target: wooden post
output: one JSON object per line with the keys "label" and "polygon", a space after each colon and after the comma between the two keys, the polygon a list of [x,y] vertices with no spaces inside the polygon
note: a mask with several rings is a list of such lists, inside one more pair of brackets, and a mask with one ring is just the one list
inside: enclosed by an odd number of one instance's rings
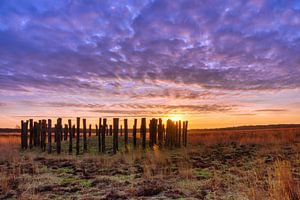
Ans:
{"label": "wooden post", "polygon": [[159,147],[162,147],[163,145],[163,129],[162,120],[163,119],[159,118],[158,125],[158,143]]}
{"label": "wooden post", "polygon": [[98,152],[101,152],[102,148],[101,149],[102,142],[101,141],[103,132],[102,123],[102,118],[99,118],[99,126],[98,141]]}
{"label": "wooden post", "polygon": [[140,130],[142,138],[142,146],[145,150],[146,146],[146,118],[142,118],[141,121],[141,129]]}
{"label": "wooden post", "polygon": [[38,129],[38,123],[36,122],[34,122],[34,128],[33,126],[34,132],[34,146],[36,147],[38,143],[38,132],[37,127]]}
{"label": "wooden post", "polygon": [[87,151],[87,140],[86,135],[87,137],[86,133],[87,135],[86,128],[86,119],[83,119],[83,137],[84,147],[84,151]]}
{"label": "wooden post", "polygon": [[89,137],[93,136],[92,135],[92,125],[90,123],[89,128]]}
{"label": "wooden post", "polygon": [[120,127],[120,136],[123,136],[123,128],[121,124]]}
{"label": "wooden post", "polygon": [[153,131],[154,118],[153,117],[150,121],[149,126],[149,147],[152,148],[153,148],[153,139],[154,141],[153,136],[154,136]]}
{"label": "wooden post", "polygon": [[21,122],[20,132],[21,136],[21,149],[24,149],[24,145],[25,147],[24,142],[24,133],[25,133],[24,129],[25,129],[24,125],[24,121],[22,119]]}
{"label": "wooden post", "polygon": [[52,146],[51,142],[52,138],[52,130],[51,123],[51,119],[48,119],[48,153],[49,155],[52,151]]}
{"label": "wooden post", "polygon": [[33,128],[33,119],[30,119],[30,137],[29,146],[31,150],[33,146],[34,135]]}
{"label": "wooden post", "polygon": [[68,126],[69,140],[69,152],[70,154],[72,153],[73,143],[72,145],[73,139],[73,135],[75,131],[75,125],[72,129],[72,122],[70,118],[68,121]]}
{"label": "wooden post", "polygon": [[95,133],[96,131],[96,137],[98,137],[98,125],[96,123],[95,127],[96,127]]}
{"label": "wooden post", "polygon": [[80,143],[80,119],[81,118],[77,117],[77,130],[76,145],[76,155],[79,155]]}
{"label": "wooden post", "polygon": [[46,131],[47,133],[46,128],[47,130],[46,124],[46,120],[44,120],[46,119],[42,120],[42,138],[41,142],[42,146],[42,151],[46,151]]}
{"label": "wooden post", "polygon": [[187,134],[188,128],[188,121],[186,121],[185,126],[185,148],[187,145],[187,140],[188,136],[187,138],[188,132]]}
{"label": "wooden post", "polygon": [[101,137],[102,145],[102,153],[105,153],[106,149],[105,138],[105,132],[107,125],[107,119],[105,118],[104,117],[103,122],[101,134],[102,138]]}
{"label": "wooden post", "polygon": [[68,138],[68,126],[69,125],[65,124],[64,131],[64,140],[66,141]]}
{"label": "wooden post", "polygon": [[174,136],[175,145],[176,147],[180,146],[178,144],[178,121],[176,121],[175,126],[175,138]]}
{"label": "wooden post", "polygon": [[118,151],[118,145],[117,147],[118,141],[118,132],[119,122],[119,118],[113,118],[113,153],[116,154],[117,149]]}
{"label": "wooden post", "polygon": [[25,144],[25,149],[29,148],[28,147],[28,120],[26,120],[25,125],[25,134],[24,132],[25,136],[24,135],[25,139],[24,137],[25,142],[24,140]]}
{"label": "wooden post", "polygon": [[181,120],[179,120],[178,129],[178,145],[180,148],[181,144]]}
{"label": "wooden post", "polygon": [[136,136],[137,130],[137,119],[134,119],[133,132],[133,144],[135,148],[137,144],[137,137],[136,139],[137,134]]}
{"label": "wooden post", "polygon": [[41,120],[39,120],[37,126],[37,146],[40,146],[41,144]]}
{"label": "wooden post", "polygon": [[187,122],[183,121],[182,134],[182,142],[185,147],[185,141],[186,137],[185,136],[185,131],[186,123]]}
{"label": "wooden post", "polygon": [[126,119],[124,119],[124,136],[125,148],[127,152],[128,149],[128,120]]}
{"label": "wooden post", "polygon": [[110,134],[108,135],[112,136],[113,134],[112,125],[108,126],[110,127]]}
{"label": "wooden post", "polygon": [[61,152],[61,146],[62,130],[62,120],[63,119],[59,118],[57,120],[57,137],[56,146],[57,154],[60,154]]}

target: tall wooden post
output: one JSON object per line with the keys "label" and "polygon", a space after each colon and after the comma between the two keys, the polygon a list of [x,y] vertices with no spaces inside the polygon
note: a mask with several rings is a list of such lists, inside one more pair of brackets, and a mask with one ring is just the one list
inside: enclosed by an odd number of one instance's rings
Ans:
{"label": "tall wooden post", "polygon": [[153,146],[153,139],[154,141],[153,136],[154,136],[153,131],[154,118],[153,117],[150,121],[149,126],[149,147],[152,148]]}
{"label": "tall wooden post", "polygon": [[29,146],[31,150],[33,146],[34,135],[33,126],[33,119],[30,119],[30,137]]}
{"label": "tall wooden post", "polygon": [[34,132],[34,146],[36,147],[38,144],[38,123],[36,122],[34,122],[34,128],[33,126]]}
{"label": "tall wooden post", "polygon": [[41,120],[39,120],[37,126],[37,146],[40,146],[41,144]]}
{"label": "tall wooden post", "polygon": [[28,120],[26,120],[25,125],[25,129],[24,138],[25,136],[24,140],[25,144],[23,145],[25,145],[25,149],[29,148],[28,147]]}
{"label": "tall wooden post", "polygon": [[69,125],[65,124],[64,131],[64,140],[66,141],[68,138],[68,126]]}
{"label": "tall wooden post", "polygon": [[110,131],[109,130],[109,135],[112,136],[113,134],[113,132],[112,125],[109,125]]}
{"label": "tall wooden post", "polygon": [[89,128],[89,137],[93,136],[92,135],[92,125],[90,123]]}
{"label": "tall wooden post", "polygon": [[57,137],[56,146],[57,154],[60,154],[61,152],[61,146],[62,130],[62,120],[63,119],[59,118],[57,120]]}
{"label": "tall wooden post", "polygon": [[146,118],[142,118],[141,121],[141,129],[140,130],[142,138],[142,146],[145,150],[146,146]]}
{"label": "tall wooden post", "polygon": [[41,139],[42,137],[41,143],[42,147],[42,151],[46,151],[46,131],[47,133],[46,128],[47,130],[46,124],[46,120],[44,120],[46,119],[42,120],[42,135]]}
{"label": "tall wooden post", "polygon": [[128,120],[126,119],[124,119],[124,135],[125,147],[127,151],[128,149]]}
{"label": "tall wooden post", "polygon": [[95,124],[95,130],[96,128],[95,133],[96,131],[96,137],[98,137],[98,126],[99,125]]}
{"label": "tall wooden post", "polygon": [[25,131],[23,130],[25,129],[24,125],[24,121],[22,119],[21,122],[20,132],[21,136],[21,149],[24,149],[25,145],[23,144],[25,143],[24,140],[25,137],[24,136]]}
{"label": "tall wooden post", "polygon": [[104,117],[103,122],[101,134],[102,138],[101,137],[102,145],[102,153],[105,153],[106,149],[105,138],[105,132],[107,125],[107,119],[105,118]]}
{"label": "tall wooden post", "polygon": [[185,136],[185,131],[186,123],[187,122],[183,121],[182,134],[182,142],[184,146],[186,145],[185,142],[186,137]]}
{"label": "tall wooden post", "polygon": [[69,119],[68,122],[68,126],[69,140],[69,151],[70,155],[72,153],[73,143],[72,145],[73,141],[73,135],[75,131],[75,127],[74,125],[74,129],[73,131],[71,119]]}
{"label": "tall wooden post", "polygon": [[52,130],[51,123],[51,119],[48,119],[48,153],[49,155],[52,151],[52,143],[51,145],[52,139]]}
{"label": "tall wooden post", "polygon": [[86,135],[87,137],[86,133],[87,135],[86,128],[86,119],[83,119],[83,137],[84,147],[84,151],[87,151],[87,140]]}
{"label": "tall wooden post", "polygon": [[103,132],[102,123],[102,118],[99,118],[99,127],[98,142],[98,152],[101,152],[102,149],[101,148],[102,142],[101,141]]}
{"label": "tall wooden post", "polygon": [[188,136],[187,138],[188,134],[187,132],[188,130],[188,121],[186,121],[185,126],[185,148],[187,145],[187,140]]}
{"label": "tall wooden post", "polygon": [[81,118],[77,117],[77,130],[76,145],[76,155],[79,155],[80,143],[80,119]]}
{"label": "tall wooden post", "polygon": [[178,127],[178,145],[180,148],[181,144],[181,130],[182,132],[181,127],[181,120],[179,120]]}
{"label": "tall wooden post", "polygon": [[158,143],[159,147],[162,147],[163,145],[163,129],[162,120],[163,119],[159,118],[158,125]]}
{"label": "tall wooden post", "polygon": [[134,119],[133,132],[133,144],[135,148],[137,144],[137,137],[136,139],[137,133],[137,119]]}
{"label": "tall wooden post", "polygon": [[119,118],[113,118],[113,153],[116,154],[116,152],[118,149],[117,145],[118,143],[118,132],[119,122]]}

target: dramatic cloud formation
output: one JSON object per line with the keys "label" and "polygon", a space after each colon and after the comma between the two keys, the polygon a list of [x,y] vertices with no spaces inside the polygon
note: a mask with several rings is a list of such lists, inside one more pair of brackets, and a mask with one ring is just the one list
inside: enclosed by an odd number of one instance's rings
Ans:
{"label": "dramatic cloud formation", "polygon": [[[52,115],[58,112],[63,115],[82,114],[97,116],[101,114],[121,114],[133,116],[174,114],[178,113],[196,116],[209,113],[228,113],[232,116],[248,117],[275,112],[279,114],[291,112],[288,106],[300,101],[300,5],[299,1],[277,1],[271,0],[235,1],[231,0],[225,1],[214,0],[206,1],[193,0],[105,1],[86,1],[80,0],[70,1],[48,0],[43,1],[25,0],[2,0],[0,4],[0,94],[2,116],[31,115]],[[293,113],[288,113],[292,123],[298,120]],[[262,123],[266,121],[253,121],[253,123]],[[277,123],[270,118],[269,123]]]}

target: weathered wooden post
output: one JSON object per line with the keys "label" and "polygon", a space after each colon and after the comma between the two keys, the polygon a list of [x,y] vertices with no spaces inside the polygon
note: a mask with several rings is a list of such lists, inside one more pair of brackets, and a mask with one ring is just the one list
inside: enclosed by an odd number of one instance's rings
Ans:
{"label": "weathered wooden post", "polygon": [[34,135],[33,126],[33,119],[30,119],[30,137],[29,146],[31,150],[33,146]]}
{"label": "weathered wooden post", "polygon": [[128,149],[128,120],[126,119],[124,119],[124,134],[125,148],[127,152]]}
{"label": "weathered wooden post", "polygon": [[57,137],[56,146],[57,154],[60,154],[61,152],[61,146],[62,130],[62,120],[63,119],[59,118],[57,120]]}
{"label": "weathered wooden post", "polygon": [[80,119],[81,118],[77,117],[77,130],[76,145],[76,155],[79,155],[80,143]]}
{"label": "weathered wooden post", "polygon": [[178,145],[180,148],[181,144],[181,120],[179,120],[178,127]]}
{"label": "weathered wooden post", "polygon": [[26,120],[25,125],[25,129],[24,138],[25,136],[24,140],[25,144],[23,145],[25,145],[25,149],[29,148],[28,147],[28,120]]}
{"label": "weathered wooden post", "polygon": [[73,139],[73,135],[75,131],[75,125],[73,129],[72,127],[72,122],[70,118],[68,121],[68,125],[69,139],[69,151],[70,155],[72,153],[73,143],[72,145]]}
{"label": "weathered wooden post", "polygon": [[102,142],[101,141],[103,132],[102,123],[102,118],[99,118],[99,127],[98,142],[98,152],[101,152],[102,149],[101,148]]}
{"label": "weathered wooden post", "polygon": [[186,145],[185,141],[186,137],[185,136],[185,131],[186,123],[187,122],[183,121],[182,134],[182,142],[184,146]]}
{"label": "weathered wooden post", "polygon": [[51,119],[48,119],[48,153],[49,155],[52,151],[52,143],[51,145],[52,139],[52,130],[51,123]]}
{"label": "weathered wooden post", "polygon": [[64,129],[64,140],[66,141],[68,138],[68,126],[69,125],[65,124]]}
{"label": "weathered wooden post", "polygon": [[154,136],[153,131],[154,118],[153,117],[150,121],[149,126],[149,147],[152,148],[153,146],[153,139],[154,141],[153,136]]}
{"label": "weathered wooden post", "polygon": [[176,121],[175,126],[175,135],[174,139],[175,143],[175,146],[178,147],[178,121]]}
{"label": "weathered wooden post", "polygon": [[146,146],[146,118],[142,118],[141,121],[141,126],[140,130],[142,138],[142,146],[145,150]]}
{"label": "weathered wooden post", "polygon": [[116,154],[116,152],[118,149],[117,145],[118,143],[118,132],[119,122],[119,118],[113,118],[113,153]]}
{"label": "weathered wooden post", "polygon": [[96,128],[95,133],[96,131],[96,137],[98,137],[98,126],[99,125],[95,124],[95,130]]}
{"label": "weathered wooden post", "polygon": [[46,131],[47,133],[46,129],[47,129],[46,125],[46,121],[44,118],[42,121],[42,135],[41,139],[42,137],[41,143],[42,147],[42,151],[46,151]]}
{"label": "weathered wooden post", "polygon": [[38,123],[36,122],[34,122],[34,128],[33,126],[34,132],[34,147],[36,147],[38,143],[38,129],[37,131],[38,127]]}
{"label": "weathered wooden post", "polygon": [[41,127],[42,125],[41,120],[39,120],[37,126],[37,146],[40,146],[41,144]]}
{"label": "weathered wooden post", "polygon": [[169,132],[170,120],[168,119],[166,123],[165,132],[165,146],[169,146]]}
{"label": "weathered wooden post", "polygon": [[136,136],[137,130],[137,119],[134,119],[133,132],[133,144],[135,148],[137,144],[137,137],[136,139],[137,134]]}
{"label": "weathered wooden post", "polygon": [[24,149],[25,145],[24,144],[24,137],[25,139],[24,135],[25,131],[23,130],[25,129],[24,125],[24,121],[22,119],[21,121],[20,133],[21,135],[21,149]]}
{"label": "weathered wooden post", "polygon": [[109,126],[110,130],[109,135],[112,136],[113,134],[113,132],[112,125]]}
{"label": "weathered wooden post", "polygon": [[185,126],[185,148],[187,145],[187,140],[188,136],[187,138],[188,134],[187,132],[188,130],[188,121],[186,121]]}
{"label": "weathered wooden post", "polygon": [[87,142],[86,133],[87,135],[86,128],[86,119],[83,119],[83,137],[84,147],[84,151],[87,151]]}
{"label": "weathered wooden post", "polygon": [[162,120],[163,119],[159,118],[158,125],[158,143],[159,147],[162,147],[163,145],[163,129]]}
{"label": "weathered wooden post", "polygon": [[93,136],[92,135],[92,125],[90,123],[89,128],[89,137]]}
{"label": "weathered wooden post", "polygon": [[103,119],[102,132],[101,130],[102,134],[101,132],[102,138],[101,137],[102,144],[102,153],[105,153],[106,149],[105,138],[105,132],[107,125],[107,119],[105,118]]}

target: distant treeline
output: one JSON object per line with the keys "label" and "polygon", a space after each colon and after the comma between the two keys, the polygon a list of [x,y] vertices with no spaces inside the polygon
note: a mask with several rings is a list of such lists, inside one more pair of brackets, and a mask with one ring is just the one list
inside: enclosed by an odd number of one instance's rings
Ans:
{"label": "distant treeline", "polygon": [[218,130],[220,131],[225,130],[223,131],[230,130],[250,130],[265,129],[269,129],[286,128],[300,128],[300,124],[277,124],[273,125],[255,125],[241,126],[233,127],[219,128],[201,129],[190,129],[190,131],[218,131]]}
{"label": "distant treeline", "polygon": [[0,133],[13,133],[20,132],[20,129],[12,128],[0,128]]}

